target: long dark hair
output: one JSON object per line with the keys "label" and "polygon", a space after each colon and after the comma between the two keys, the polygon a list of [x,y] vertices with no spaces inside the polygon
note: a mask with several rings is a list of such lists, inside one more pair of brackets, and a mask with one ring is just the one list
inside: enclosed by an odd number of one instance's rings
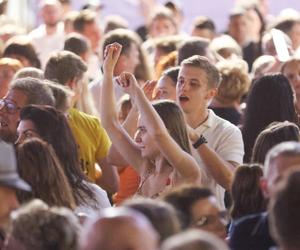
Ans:
{"label": "long dark hair", "polygon": [[254,143],[259,133],[267,126],[271,123],[277,121],[284,121],[286,120],[292,122],[297,123],[297,117],[294,102],[293,92],[287,78],[281,74],[273,74],[264,76],[255,81],[252,86],[247,100],[247,104],[242,132],[244,142],[245,150],[244,162],[249,162],[251,155]]}
{"label": "long dark hair", "polygon": [[59,160],[70,183],[76,203],[77,205],[88,204],[91,200],[95,201],[94,193],[86,183],[88,180],[80,167],[77,145],[71,130],[68,124],[67,119],[63,113],[50,106],[29,105],[23,108],[20,113],[20,120],[29,120],[33,122],[40,137],[47,142],[51,144]]}
{"label": "long dark hair", "polygon": [[232,219],[236,219],[249,214],[257,213],[265,211],[266,207],[266,201],[261,190],[259,185],[260,179],[263,175],[263,171],[259,165],[243,165],[238,167],[235,173],[231,189],[231,193],[233,202],[233,205],[231,211],[231,215]]}
{"label": "long dark hair", "polygon": [[274,146],[282,142],[287,141],[295,141],[299,142],[300,136],[299,128],[296,124],[286,121],[284,122],[276,122],[272,123],[258,135],[254,145],[252,154],[251,158],[251,162],[254,163],[264,164],[265,158],[268,151]]}
{"label": "long dark hair", "polygon": [[55,153],[51,145],[44,141],[38,138],[33,138],[24,140],[24,143],[18,145],[17,150],[18,171],[21,177],[29,183],[32,189],[32,192],[17,191],[18,198],[21,203],[26,202],[32,199],[37,198],[42,200],[50,206],[62,206],[74,209],[75,207],[75,202],[69,182]]}

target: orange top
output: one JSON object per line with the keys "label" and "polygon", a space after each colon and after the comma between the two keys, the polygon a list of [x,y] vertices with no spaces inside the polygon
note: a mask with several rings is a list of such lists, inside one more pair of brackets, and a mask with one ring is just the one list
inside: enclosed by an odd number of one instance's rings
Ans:
{"label": "orange top", "polygon": [[140,178],[139,174],[135,171],[135,169],[130,166],[126,167],[120,171],[119,170],[120,182],[119,190],[113,197],[113,202],[115,205],[119,205],[125,200],[129,198],[135,194],[139,186],[140,182]]}

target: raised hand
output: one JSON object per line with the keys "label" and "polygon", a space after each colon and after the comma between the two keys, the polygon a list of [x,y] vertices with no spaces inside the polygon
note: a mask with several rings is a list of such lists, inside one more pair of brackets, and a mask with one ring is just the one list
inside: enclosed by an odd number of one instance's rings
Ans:
{"label": "raised hand", "polygon": [[145,95],[148,99],[150,101],[157,99],[158,90],[157,92],[156,89],[157,81],[155,80],[148,80],[143,86],[142,88],[145,94]]}
{"label": "raised hand", "polygon": [[135,91],[140,88],[134,75],[128,72],[122,72],[119,77],[116,78],[116,82],[123,88],[124,92],[128,93],[133,99],[135,95]]}
{"label": "raised hand", "polygon": [[104,73],[113,73],[114,68],[118,60],[121,53],[122,47],[123,46],[116,42],[106,46],[104,53],[104,57],[103,66]]}

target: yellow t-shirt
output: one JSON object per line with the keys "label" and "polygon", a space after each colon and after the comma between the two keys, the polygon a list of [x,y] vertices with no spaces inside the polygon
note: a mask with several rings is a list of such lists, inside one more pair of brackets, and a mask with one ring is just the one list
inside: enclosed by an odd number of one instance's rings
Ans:
{"label": "yellow t-shirt", "polygon": [[74,136],[79,149],[80,164],[84,172],[92,181],[96,181],[96,162],[104,158],[108,153],[109,149],[111,145],[111,142],[104,128],[100,124],[99,118],[86,114],[74,108],[70,108],[68,114],[68,118],[69,124]]}

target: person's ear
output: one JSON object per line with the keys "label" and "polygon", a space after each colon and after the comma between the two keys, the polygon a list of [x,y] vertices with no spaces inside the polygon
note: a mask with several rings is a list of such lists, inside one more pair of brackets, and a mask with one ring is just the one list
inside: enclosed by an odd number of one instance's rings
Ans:
{"label": "person's ear", "polygon": [[265,198],[269,198],[269,192],[267,180],[265,178],[261,178],[260,181],[260,188]]}
{"label": "person's ear", "polygon": [[218,89],[216,88],[209,88],[207,92],[206,99],[209,100],[210,100],[216,96],[218,92]]}
{"label": "person's ear", "polygon": [[76,77],[74,77],[70,79],[66,82],[66,86],[67,86],[72,90],[74,90],[75,89],[77,85],[77,81]]}

